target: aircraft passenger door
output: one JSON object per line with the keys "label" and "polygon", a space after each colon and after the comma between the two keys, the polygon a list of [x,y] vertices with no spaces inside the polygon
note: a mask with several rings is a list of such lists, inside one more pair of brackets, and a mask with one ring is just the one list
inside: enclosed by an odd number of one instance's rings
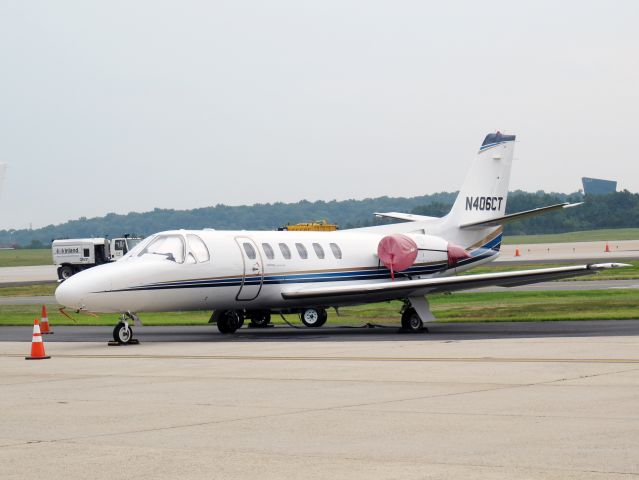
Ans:
{"label": "aircraft passenger door", "polygon": [[236,237],[236,241],[241,253],[243,261],[243,276],[241,285],[235,300],[242,301],[247,301],[255,299],[259,295],[263,282],[264,269],[261,254],[255,242],[247,237]]}

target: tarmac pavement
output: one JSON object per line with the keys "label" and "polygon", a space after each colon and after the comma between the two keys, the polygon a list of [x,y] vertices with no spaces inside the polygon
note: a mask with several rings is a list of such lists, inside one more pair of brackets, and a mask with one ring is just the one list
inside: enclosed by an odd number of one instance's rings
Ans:
{"label": "tarmac pavement", "polygon": [[52,283],[57,281],[57,268],[53,265],[42,265],[40,266],[32,266],[4,267],[0,268],[0,286],[10,286],[24,284]]}
{"label": "tarmac pavement", "polygon": [[[140,345],[108,348],[101,337],[110,331],[104,327],[61,327],[45,339],[49,360],[24,361],[30,342],[0,341],[0,478],[4,479],[178,479],[280,479],[284,478],[383,479],[624,479],[639,475],[639,321],[551,322],[516,324],[435,324],[431,334],[399,335],[391,330],[300,330],[276,328],[224,336],[209,327],[206,341],[195,342],[174,336],[178,327],[145,327],[139,329]],[[93,332],[93,342],[64,342],[75,330]],[[28,327],[1,327],[0,336],[16,328],[29,335]],[[179,327],[201,334],[204,327]],[[163,340],[151,341],[152,335],[166,333]]]}
{"label": "tarmac pavement", "polygon": [[[554,263],[561,262],[570,263],[574,262],[593,263],[619,262],[639,259],[639,240],[629,240],[625,241],[609,241],[555,243],[510,245],[502,245],[500,256],[495,261],[499,263]],[[517,248],[521,256],[515,256]],[[606,244],[610,251],[606,253]]]}
{"label": "tarmac pavement", "polygon": [[[390,341],[418,342],[435,337],[439,340],[514,338],[529,338],[607,336],[639,336],[639,320],[616,320],[525,322],[483,322],[479,323],[441,322],[427,323],[428,332],[413,334],[399,333],[398,323],[374,327],[366,326],[364,319],[361,326],[333,326],[329,324],[317,330],[301,326],[297,328],[279,325],[267,328],[250,328],[246,326],[231,335],[220,334],[215,325],[181,326],[146,326],[134,327],[134,336],[142,342],[172,343],[209,342],[236,343],[249,342],[305,342],[309,341],[331,342]],[[117,317],[113,316],[113,326],[53,326],[54,334],[45,336],[46,343],[71,342],[90,342],[105,343],[111,340],[112,331],[117,321]],[[24,326],[0,326],[0,342],[27,342],[31,340],[32,325]],[[123,349],[132,349],[132,345],[119,347]]]}

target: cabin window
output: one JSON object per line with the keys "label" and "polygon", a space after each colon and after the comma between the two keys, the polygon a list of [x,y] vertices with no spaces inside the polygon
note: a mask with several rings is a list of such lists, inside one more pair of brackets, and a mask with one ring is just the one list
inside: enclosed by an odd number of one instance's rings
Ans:
{"label": "cabin window", "polygon": [[184,263],[185,251],[184,241],[181,235],[161,235],[156,237],[144,248],[140,252],[137,256],[153,255],[166,258],[168,260],[178,263]]}
{"label": "cabin window", "polygon": [[267,243],[262,243],[262,247],[265,254],[267,258],[271,260],[274,259],[274,252],[272,247]]}
{"label": "cabin window", "polygon": [[245,251],[248,258],[253,260],[257,258],[257,256],[256,252],[254,248],[250,243],[244,241],[243,246]]}
{"label": "cabin window", "polygon": [[324,259],[325,257],[325,253],[321,245],[317,243],[313,243],[313,248],[316,254],[319,259]]}
{"label": "cabin window", "polygon": [[279,247],[282,254],[285,259],[291,259],[291,253],[289,247],[284,243],[279,243]]}
{"label": "cabin window", "polygon": [[90,255],[90,249],[86,248],[84,248],[83,251],[83,257],[84,257],[88,258]]}
{"label": "cabin window", "polygon": [[208,249],[202,239],[198,236],[191,234],[187,235],[187,239],[189,246],[190,251],[198,262],[206,262],[210,260],[210,255]]}
{"label": "cabin window", "polygon": [[303,244],[299,243],[296,243],[295,245],[297,250],[299,254],[302,259],[307,259],[308,257],[308,253],[306,248]]}
{"label": "cabin window", "polygon": [[342,252],[339,246],[335,243],[330,243],[330,247],[335,258],[338,259],[342,259]]}

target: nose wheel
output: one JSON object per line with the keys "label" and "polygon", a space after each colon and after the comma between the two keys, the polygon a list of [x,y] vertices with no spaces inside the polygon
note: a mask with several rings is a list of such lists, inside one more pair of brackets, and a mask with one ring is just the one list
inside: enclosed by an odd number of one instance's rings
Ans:
{"label": "nose wheel", "polygon": [[133,332],[132,328],[128,326],[128,322],[119,322],[115,327],[113,331],[113,337],[114,341],[120,344],[126,344],[131,341],[133,336]]}
{"label": "nose wheel", "polygon": [[[137,344],[140,342],[138,340],[133,338],[133,331],[129,324],[128,320],[127,315],[122,315],[118,324],[114,327],[113,332],[113,342],[109,342],[109,345],[120,345],[133,344]],[[130,314],[133,319],[137,319],[136,315]]]}

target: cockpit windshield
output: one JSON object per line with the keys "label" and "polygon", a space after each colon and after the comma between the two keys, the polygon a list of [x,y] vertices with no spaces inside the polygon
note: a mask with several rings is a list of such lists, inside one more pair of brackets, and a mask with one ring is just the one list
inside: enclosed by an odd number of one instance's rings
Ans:
{"label": "cockpit windshield", "polygon": [[137,255],[139,257],[150,255],[154,255],[159,257],[163,257],[168,260],[178,263],[184,263],[185,250],[184,241],[181,235],[159,235],[139,251]]}

